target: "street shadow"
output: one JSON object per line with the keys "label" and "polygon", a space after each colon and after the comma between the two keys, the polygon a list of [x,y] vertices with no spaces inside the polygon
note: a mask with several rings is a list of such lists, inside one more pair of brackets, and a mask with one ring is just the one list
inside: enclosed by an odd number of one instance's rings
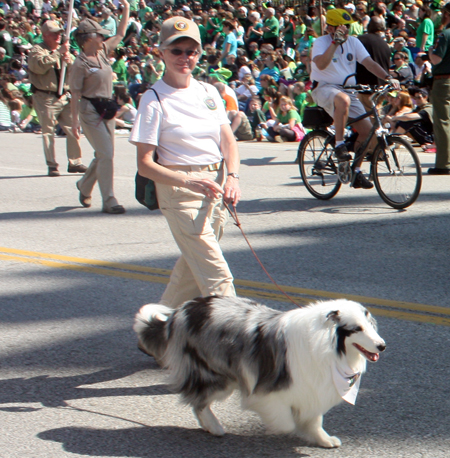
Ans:
{"label": "street shadow", "polygon": [[[39,403],[45,407],[68,407],[68,401],[81,399],[134,396],[155,396],[171,394],[166,386],[160,384],[140,387],[92,388],[85,386],[101,383],[111,382],[131,376],[136,373],[146,370],[160,370],[153,358],[149,358],[145,363],[136,361],[132,364],[102,370],[91,373],[72,376],[59,377],[44,375],[32,377],[23,377],[0,380],[0,404],[35,403]],[[17,406],[8,406],[1,409],[10,412],[25,412],[39,410],[34,408],[28,408]]]}
{"label": "street shadow", "polygon": [[[41,218],[41,219],[58,216],[58,217],[77,218],[107,218],[112,217],[117,218],[117,215],[113,215],[101,212],[99,208],[91,209],[87,209],[79,205],[80,206],[55,207],[54,209],[43,211],[9,212],[0,213],[0,220],[25,220],[33,218],[37,219]],[[127,207],[127,211],[124,215],[120,215],[120,217],[125,218],[132,216],[145,214],[151,216],[162,215],[159,210],[150,212],[149,210],[142,206],[142,210],[140,207],[132,208]],[[75,210],[82,210],[82,212],[72,212]]]}
{"label": "street shadow", "polygon": [[199,429],[194,430],[178,427],[160,426],[109,430],[75,427],[58,428],[39,433],[37,437],[43,440],[61,443],[64,450],[77,455],[113,457],[162,458],[172,457],[181,458],[242,458],[248,456],[273,457],[280,458],[294,458],[309,457],[310,455],[302,453],[298,449],[300,445],[305,445],[300,439],[293,436],[265,436],[260,434],[251,436],[231,434],[227,434],[223,437],[215,437]]}
{"label": "street shadow", "polygon": [[259,166],[276,165],[283,165],[294,164],[294,160],[293,159],[289,161],[276,161],[274,160],[279,158],[276,156],[272,157],[254,158],[253,158],[241,160],[241,165],[245,165],[251,167]]}
{"label": "street shadow", "polygon": [[16,176],[0,176],[0,180],[23,179],[36,178],[40,178],[47,177],[48,179],[48,175],[46,174],[42,174],[40,175],[34,175]]}

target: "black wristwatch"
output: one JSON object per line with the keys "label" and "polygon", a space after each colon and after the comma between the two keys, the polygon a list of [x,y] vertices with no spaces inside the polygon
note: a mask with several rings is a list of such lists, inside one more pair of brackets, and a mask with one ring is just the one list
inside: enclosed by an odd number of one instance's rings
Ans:
{"label": "black wristwatch", "polygon": [[239,175],[236,173],[228,173],[227,177],[228,176],[231,176],[236,179],[239,179]]}

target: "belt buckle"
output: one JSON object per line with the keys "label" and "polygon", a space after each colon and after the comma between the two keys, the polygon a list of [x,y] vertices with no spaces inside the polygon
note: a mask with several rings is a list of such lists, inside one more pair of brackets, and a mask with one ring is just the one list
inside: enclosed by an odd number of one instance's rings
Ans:
{"label": "belt buckle", "polygon": [[220,169],[221,162],[217,163],[211,164],[208,165],[208,170],[211,171],[216,171]]}

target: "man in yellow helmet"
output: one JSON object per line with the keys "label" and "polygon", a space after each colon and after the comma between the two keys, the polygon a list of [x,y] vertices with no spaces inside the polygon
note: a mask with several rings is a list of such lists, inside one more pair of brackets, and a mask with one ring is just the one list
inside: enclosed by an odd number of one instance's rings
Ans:
{"label": "man in yellow helmet", "polygon": [[[322,107],[333,117],[336,134],[335,154],[339,162],[345,162],[351,159],[344,142],[344,130],[348,117],[355,118],[362,115],[366,112],[357,95],[347,90],[343,86],[344,80],[350,75],[356,73],[356,62],[360,63],[380,79],[392,82],[395,88],[400,88],[398,81],[392,80],[389,74],[378,64],[371,57],[360,41],[354,37],[348,35],[347,25],[354,21],[346,10],[337,8],[326,12],[327,34],[315,40],[312,51],[311,78],[313,85],[312,97],[317,104]],[[358,162],[354,164],[354,172],[351,185],[355,188],[371,189],[374,185],[365,178],[360,168],[363,156]],[[358,140],[360,144],[366,139],[372,126],[370,119],[366,118],[352,124],[359,134]],[[352,85],[356,84],[355,78],[351,76],[345,84]]]}

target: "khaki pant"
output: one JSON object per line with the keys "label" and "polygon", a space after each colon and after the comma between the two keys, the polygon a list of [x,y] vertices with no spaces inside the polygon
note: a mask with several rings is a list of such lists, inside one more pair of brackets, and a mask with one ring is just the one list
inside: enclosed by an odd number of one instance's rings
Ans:
{"label": "khaki pant", "polygon": [[450,169],[450,79],[434,79],[431,95],[431,102],[433,106],[433,130],[436,147],[436,158],[435,167],[442,169]]}
{"label": "khaki pant", "polygon": [[[175,240],[182,254],[178,260],[172,272],[169,283],[161,299],[161,303],[173,308],[178,307],[186,301],[199,296],[219,295],[228,296],[236,296],[232,275],[219,245],[228,216],[221,197],[211,200],[202,195],[186,189],[156,183],[157,196],[160,208],[168,223]],[[178,172],[197,178],[209,178],[222,185],[224,180],[224,174],[223,169],[219,171],[199,171],[200,166],[179,167]]]}
{"label": "khaki pant", "polygon": [[55,95],[37,91],[33,95],[32,100],[42,129],[42,133],[44,150],[47,166],[52,167],[58,167],[55,154],[55,144],[54,140],[55,136],[54,130],[58,122],[67,136],[67,156],[70,164],[75,165],[81,164],[81,158],[82,154],[79,142],[74,136],[72,132],[72,118],[70,108],[70,99],[65,95],[58,99]]}
{"label": "khaki pant", "polygon": [[96,110],[88,100],[82,98],[80,101],[80,122],[84,133],[90,144],[94,150],[94,158],[88,168],[83,177],[78,183],[78,187],[81,193],[85,196],[91,196],[95,183],[98,182],[103,202],[103,208],[110,208],[118,205],[118,200],[114,197],[113,182],[113,169],[115,120],[102,120]]}

